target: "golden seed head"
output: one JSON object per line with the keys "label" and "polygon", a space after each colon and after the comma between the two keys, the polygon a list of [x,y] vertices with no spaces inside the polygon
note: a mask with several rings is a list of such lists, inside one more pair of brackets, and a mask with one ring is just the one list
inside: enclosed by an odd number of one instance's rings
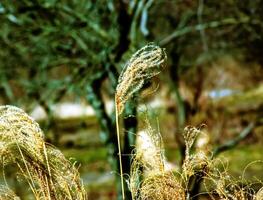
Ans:
{"label": "golden seed head", "polygon": [[166,172],[166,173],[153,174],[153,175],[147,177],[142,183],[141,189],[140,192],[140,199],[145,200],[151,199],[158,200],[184,200],[186,199],[184,190],[180,183],[175,179],[174,175],[170,172]]}
{"label": "golden seed head", "polygon": [[[74,199],[83,200],[87,198],[81,182],[78,172],[59,150],[49,145],[46,145],[44,139],[44,135],[39,126],[33,119],[22,110],[13,106],[0,106],[0,157],[1,163],[4,167],[9,164],[15,164],[23,179],[30,183],[30,187],[36,198],[37,199]],[[0,191],[9,189],[7,188],[0,188]],[[1,193],[0,195],[1,199],[2,199]]]}
{"label": "golden seed head", "polygon": [[166,59],[166,55],[165,50],[153,44],[149,44],[144,47],[136,52],[125,66],[120,76],[119,75],[118,86],[117,84],[115,99],[118,113],[121,114],[124,108],[125,102],[130,99],[133,94],[141,89],[145,81],[160,73],[162,67]]}

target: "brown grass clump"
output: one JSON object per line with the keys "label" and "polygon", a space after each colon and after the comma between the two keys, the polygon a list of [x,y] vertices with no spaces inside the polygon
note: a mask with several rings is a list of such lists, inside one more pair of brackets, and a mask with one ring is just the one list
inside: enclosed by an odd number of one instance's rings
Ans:
{"label": "brown grass clump", "polygon": [[250,199],[257,200],[263,200],[262,195],[263,193],[261,188],[255,195],[255,191],[251,188],[251,183],[236,180],[227,173],[227,169],[224,163],[218,159],[213,159],[207,150],[208,149],[196,145],[196,140],[198,136],[202,136],[203,132],[199,129],[191,126],[186,127],[183,134],[186,145],[185,159],[183,164],[181,173],[177,172],[180,176],[175,177],[172,171],[167,169],[163,146],[160,133],[158,133],[152,128],[146,119],[146,128],[137,134],[137,141],[135,153],[130,176],[130,188],[133,200],[184,200],[196,197],[201,194],[192,193],[193,189],[200,180],[203,180],[202,183],[211,199],[218,199],[216,198],[227,200],[246,200]]}
{"label": "brown grass clump", "polygon": [[140,131],[137,135],[137,144],[130,177],[130,188],[133,200],[184,200],[196,197],[201,194],[192,193],[192,189],[199,180],[203,180],[202,182],[210,199],[235,200],[246,200],[250,199],[257,200],[263,200],[262,189],[255,193],[250,184],[252,183],[236,180],[227,173],[227,169],[224,163],[218,159],[212,159],[207,150],[194,145],[198,136],[202,134],[201,130],[190,126],[186,127],[183,134],[186,145],[185,159],[183,164],[181,173],[177,172],[180,176],[175,177],[171,170],[167,170],[163,147],[160,134],[153,129],[151,127],[148,121],[146,119],[146,127],[144,131]]}
{"label": "brown grass clump", "polygon": [[182,176],[184,179],[186,185],[188,185],[188,184],[190,177],[200,172],[205,176],[205,175],[209,170],[211,166],[210,165],[212,164],[210,159],[208,157],[206,152],[199,148],[191,149],[195,147],[194,145],[195,139],[196,141],[197,136],[201,135],[202,131],[194,127],[188,126],[184,129],[183,135],[185,140],[186,147],[185,152],[185,159],[182,168]]}
{"label": "brown grass clump", "polygon": [[208,193],[211,199],[216,199],[217,195],[220,199],[229,200],[247,200],[251,199],[256,200],[255,192],[252,186],[251,188],[252,183],[244,181],[238,180],[232,177],[228,172],[227,167],[220,159],[215,159],[211,164],[213,165],[210,169],[205,175],[203,184],[206,189],[209,193]]}
{"label": "brown grass clump", "polygon": [[185,200],[185,192],[182,186],[180,181],[176,178],[171,170],[167,170],[163,147],[161,138],[160,133],[156,133],[154,129],[151,128],[149,122],[145,121],[147,126],[145,130],[140,132],[137,137],[138,141],[137,142],[135,156],[132,164],[132,168],[130,176],[130,187],[132,194],[132,199],[149,200]]}
{"label": "brown grass clump", "polygon": [[13,106],[0,106],[0,156],[2,164],[4,168],[10,164],[16,165],[19,173],[22,178],[26,180],[36,199],[59,200],[63,199],[68,200],[83,200],[87,198],[77,171],[58,149],[45,144],[44,140],[44,136],[38,124],[22,110]]}
{"label": "brown grass clump", "polygon": [[179,181],[178,182],[172,173],[173,172],[168,172],[162,173],[160,172],[159,174],[157,173],[150,175],[149,174],[142,183],[140,191],[140,199],[143,200],[185,200],[185,196],[184,192],[185,192],[181,185]]}

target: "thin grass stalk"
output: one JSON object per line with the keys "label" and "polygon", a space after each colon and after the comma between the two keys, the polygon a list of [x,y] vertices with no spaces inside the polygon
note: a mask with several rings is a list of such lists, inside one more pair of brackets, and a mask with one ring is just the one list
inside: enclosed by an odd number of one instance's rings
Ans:
{"label": "thin grass stalk", "polygon": [[115,100],[115,108],[116,126],[117,138],[118,148],[119,164],[120,170],[121,182],[122,198],[124,200],[125,200],[125,194],[123,175],[122,162],[121,151],[120,138],[119,121],[119,115],[118,104],[116,102],[116,97]]}
{"label": "thin grass stalk", "polygon": [[[32,179],[30,179],[30,181],[27,179],[26,180],[26,181],[28,184],[30,188],[33,193],[35,198],[37,199],[35,200],[40,200],[40,199],[37,193],[36,194],[36,189],[33,187],[34,183],[30,183],[32,182]],[[23,172],[23,168],[21,167],[19,163],[17,163],[17,165],[20,171]]]}
{"label": "thin grass stalk", "polygon": [[33,178],[27,165],[26,161],[19,145],[17,142],[16,140],[16,143],[20,154],[22,158],[24,164],[29,177],[30,177],[30,179],[31,183],[29,185],[33,193],[35,194],[36,189],[35,185],[33,181]]}

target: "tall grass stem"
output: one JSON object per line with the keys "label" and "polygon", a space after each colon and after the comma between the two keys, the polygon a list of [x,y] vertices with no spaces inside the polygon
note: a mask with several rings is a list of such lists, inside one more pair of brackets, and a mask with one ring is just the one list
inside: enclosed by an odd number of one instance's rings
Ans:
{"label": "tall grass stem", "polygon": [[119,164],[120,169],[121,185],[122,195],[122,199],[125,200],[124,185],[123,175],[122,164],[121,150],[120,139],[119,121],[119,115],[118,106],[116,102],[116,97],[115,100],[115,109],[116,125],[117,138],[118,148]]}

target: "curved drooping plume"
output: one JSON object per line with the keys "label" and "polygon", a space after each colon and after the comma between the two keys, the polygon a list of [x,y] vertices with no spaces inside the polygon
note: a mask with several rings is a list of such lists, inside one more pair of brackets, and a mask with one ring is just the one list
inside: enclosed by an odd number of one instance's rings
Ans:
{"label": "curved drooping plume", "polygon": [[21,109],[13,106],[0,106],[0,157],[2,164],[5,168],[8,164],[13,164],[17,166],[18,171],[27,182],[36,199],[58,200],[62,199],[69,200],[73,199],[80,200],[86,199],[86,195],[77,171],[71,163],[67,161],[63,155],[59,150],[45,144],[44,140],[44,136],[37,122],[36,122]]}
{"label": "curved drooping plume", "polygon": [[166,59],[166,55],[165,50],[153,44],[149,44],[144,47],[136,52],[131,58],[122,71],[121,75],[119,77],[118,84],[116,89],[115,98],[116,120],[116,124],[118,145],[118,149],[120,169],[121,182],[122,192],[122,196],[123,200],[125,199],[124,192],[124,185],[122,167],[121,149],[120,140],[119,121],[118,117],[123,111],[126,101],[130,99],[134,93],[140,90],[144,84],[146,80],[147,80],[160,73],[162,67]]}
{"label": "curved drooping plume", "polygon": [[124,68],[120,76],[119,75],[118,85],[117,85],[115,98],[118,110],[118,114],[121,114],[123,110],[126,101],[131,98],[134,93],[141,89],[145,81],[155,76],[160,73],[161,69],[164,64],[166,60],[166,55],[165,50],[153,44],[149,44],[144,47],[136,52],[131,58]]}

